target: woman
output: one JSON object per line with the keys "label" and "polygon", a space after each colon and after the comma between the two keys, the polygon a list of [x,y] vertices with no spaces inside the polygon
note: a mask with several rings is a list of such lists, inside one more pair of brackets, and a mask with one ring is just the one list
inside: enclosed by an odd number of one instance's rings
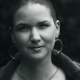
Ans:
{"label": "woman", "polygon": [[60,32],[60,27],[59,23],[61,23],[56,18],[55,12],[50,2],[51,1],[45,0],[16,0],[12,6],[11,8],[10,17],[9,27],[11,34],[12,40],[18,49],[19,51],[19,53],[16,53],[15,57],[11,57],[13,58],[5,67],[1,68],[0,73],[0,79],[3,80],[80,80],[79,73],[80,75],[80,68],[78,63],[75,63],[71,60],[65,55],[60,51],[54,50],[54,45],[55,43],[58,39]]}

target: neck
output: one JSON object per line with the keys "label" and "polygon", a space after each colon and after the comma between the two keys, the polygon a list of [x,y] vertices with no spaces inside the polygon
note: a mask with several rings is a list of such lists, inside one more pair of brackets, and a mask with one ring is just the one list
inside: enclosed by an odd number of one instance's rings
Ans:
{"label": "neck", "polygon": [[56,71],[56,66],[52,64],[51,57],[51,55],[48,55],[44,60],[37,62],[33,62],[26,60],[25,61],[22,57],[21,62],[21,63],[18,69],[18,71],[20,74],[21,75],[26,79],[29,80],[49,80],[50,76],[52,76]]}

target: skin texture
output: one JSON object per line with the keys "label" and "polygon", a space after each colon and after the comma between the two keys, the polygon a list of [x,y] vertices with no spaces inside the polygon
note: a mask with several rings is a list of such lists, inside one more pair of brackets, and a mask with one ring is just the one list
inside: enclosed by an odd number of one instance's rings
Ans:
{"label": "skin texture", "polygon": [[[14,27],[12,36],[18,48],[22,55],[27,57],[27,59],[34,60],[44,58],[47,54],[51,53],[51,51],[54,45],[55,40],[55,36],[56,37],[58,32],[60,31],[58,29],[60,28],[56,28],[56,27],[53,20],[51,14],[50,16],[50,12],[49,9],[42,5],[38,4],[35,5],[34,3],[33,5],[29,3],[26,7],[26,5],[20,8],[16,13],[14,17]],[[29,49],[29,47],[33,47],[35,46],[44,46],[38,51],[32,49]]]}
{"label": "skin texture", "polygon": [[[19,75],[16,72],[16,71],[27,80],[49,80],[50,77],[56,72],[57,68],[52,62],[51,59],[51,52],[54,46],[55,42],[55,38],[58,37],[60,31],[58,23],[58,21],[56,21],[55,25],[52,17],[53,16],[51,16],[49,8],[46,7],[46,6],[38,4],[32,3],[27,3],[29,4],[25,5],[18,9],[14,16],[14,24],[13,33],[11,34],[12,38],[19,50],[21,55],[22,55],[21,59],[21,63],[20,64],[17,68],[13,75],[11,80],[17,80],[21,79]],[[65,80],[64,73],[59,67],[58,70],[55,76],[52,80]],[[37,46],[42,46],[44,47],[36,48],[32,48],[30,47],[34,47]]]}

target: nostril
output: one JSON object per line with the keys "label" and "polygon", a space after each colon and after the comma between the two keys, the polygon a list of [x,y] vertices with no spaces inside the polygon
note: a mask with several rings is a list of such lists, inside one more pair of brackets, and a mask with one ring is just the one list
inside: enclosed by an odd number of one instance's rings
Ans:
{"label": "nostril", "polygon": [[34,43],[40,42],[40,39],[31,39],[31,42]]}
{"label": "nostril", "polygon": [[32,28],[31,37],[31,42],[34,43],[40,42],[41,39],[38,29],[35,27]]}

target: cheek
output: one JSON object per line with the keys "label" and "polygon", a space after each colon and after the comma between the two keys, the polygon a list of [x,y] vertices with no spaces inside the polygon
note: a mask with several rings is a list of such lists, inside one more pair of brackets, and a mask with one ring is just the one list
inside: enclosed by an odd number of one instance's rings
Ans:
{"label": "cheek", "polygon": [[47,49],[52,49],[54,46],[56,33],[56,28],[54,27],[55,28],[52,27],[48,29],[44,32],[43,33],[43,39],[46,45]]}
{"label": "cheek", "polygon": [[54,27],[55,28],[51,27],[50,28],[46,30],[46,31],[42,33],[45,38],[44,39],[48,42],[54,42],[56,34],[56,28]]}
{"label": "cheek", "polygon": [[16,44],[20,47],[26,45],[27,45],[28,41],[29,41],[30,35],[29,33],[16,33],[14,34],[14,38],[16,42]]}

